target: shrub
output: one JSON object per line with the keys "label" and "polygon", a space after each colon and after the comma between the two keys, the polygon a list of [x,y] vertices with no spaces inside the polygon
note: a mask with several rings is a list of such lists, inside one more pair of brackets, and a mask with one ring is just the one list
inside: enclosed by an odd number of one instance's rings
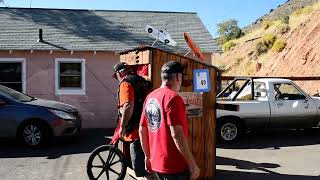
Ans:
{"label": "shrub", "polygon": [[273,25],[273,22],[271,21],[263,21],[262,26],[263,26],[263,30],[264,28],[265,30],[269,28],[269,27]]}
{"label": "shrub", "polygon": [[295,11],[293,14],[297,16],[305,14],[307,14],[313,11],[313,7],[311,6],[306,6],[308,7],[304,7]]}
{"label": "shrub", "polygon": [[284,16],[283,18],[282,16],[281,23],[285,24],[289,24],[290,18],[289,16]]}
{"label": "shrub", "polygon": [[276,41],[277,37],[275,35],[271,34],[267,34],[265,35],[264,35],[261,41],[259,41],[256,45],[256,49],[257,55],[261,55],[263,53],[269,52],[267,51],[272,48],[275,41]]}
{"label": "shrub", "polygon": [[290,31],[290,26],[287,24],[281,23],[283,24],[280,24],[277,28],[277,33],[282,34],[284,34]]}
{"label": "shrub", "polygon": [[267,52],[269,49],[263,41],[261,41],[256,44],[256,49],[257,55],[260,55]]}
{"label": "shrub", "polygon": [[269,49],[272,47],[277,38],[276,35],[272,34],[267,34],[263,36],[262,39],[264,43],[265,43],[268,48],[269,46]]}
{"label": "shrub", "polygon": [[272,50],[276,52],[281,52],[286,46],[286,42],[285,42],[281,39],[277,39],[274,43],[272,47]]}
{"label": "shrub", "polygon": [[223,44],[223,51],[226,52],[230,51],[232,48],[236,46],[236,44],[234,42],[230,41],[229,41]]}

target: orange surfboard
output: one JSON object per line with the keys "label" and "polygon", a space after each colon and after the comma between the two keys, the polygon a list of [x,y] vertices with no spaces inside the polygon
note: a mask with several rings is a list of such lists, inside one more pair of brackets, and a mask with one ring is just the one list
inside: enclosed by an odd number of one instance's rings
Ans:
{"label": "orange surfboard", "polygon": [[193,41],[190,35],[186,32],[184,32],[184,36],[185,40],[195,56],[203,61],[205,61],[205,57],[204,55],[197,44]]}

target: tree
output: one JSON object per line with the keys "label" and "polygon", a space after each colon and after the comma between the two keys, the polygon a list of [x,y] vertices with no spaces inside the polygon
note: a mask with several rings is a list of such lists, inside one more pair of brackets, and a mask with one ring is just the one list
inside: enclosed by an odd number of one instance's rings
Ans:
{"label": "tree", "polygon": [[217,24],[218,28],[217,26],[218,31],[217,29],[219,35],[219,39],[218,40],[220,44],[223,44],[233,39],[235,39],[241,37],[242,35],[243,34],[241,29],[238,25],[238,21],[234,19],[230,19],[228,20],[227,20]]}

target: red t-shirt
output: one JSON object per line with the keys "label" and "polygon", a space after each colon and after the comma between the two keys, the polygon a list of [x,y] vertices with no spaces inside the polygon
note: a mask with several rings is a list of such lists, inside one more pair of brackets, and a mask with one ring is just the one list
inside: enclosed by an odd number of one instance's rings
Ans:
{"label": "red t-shirt", "polygon": [[181,97],[175,92],[166,87],[164,87],[155,90],[148,95],[145,101],[144,108],[141,118],[141,126],[148,128],[150,151],[150,158],[152,170],[156,172],[163,173],[177,173],[182,172],[188,169],[188,165],[186,161],[182,155],[176,147],[171,135],[169,126],[180,125],[183,127],[185,137],[188,138],[188,130],[187,121],[184,103]]}

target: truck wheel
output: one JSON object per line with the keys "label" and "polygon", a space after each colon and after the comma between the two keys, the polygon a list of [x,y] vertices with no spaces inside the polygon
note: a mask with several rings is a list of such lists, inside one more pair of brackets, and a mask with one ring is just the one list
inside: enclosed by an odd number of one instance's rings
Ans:
{"label": "truck wheel", "polygon": [[219,122],[217,125],[217,139],[218,141],[227,143],[229,142],[233,142],[237,139],[238,139],[242,131],[242,127],[240,123],[234,120],[226,120]]}

